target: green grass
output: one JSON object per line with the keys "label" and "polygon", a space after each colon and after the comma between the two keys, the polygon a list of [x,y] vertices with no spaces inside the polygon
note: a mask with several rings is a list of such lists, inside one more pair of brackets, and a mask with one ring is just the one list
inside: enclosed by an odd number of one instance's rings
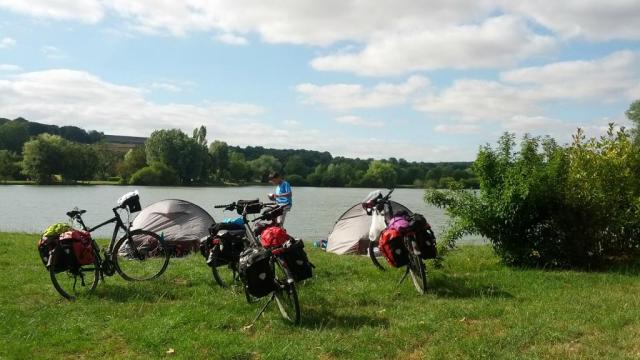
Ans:
{"label": "green grass", "polygon": [[401,271],[378,272],[365,257],[338,256],[309,249],[310,257],[317,267],[314,279],[298,288],[302,309],[302,326],[294,327],[282,321],[274,304],[252,328],[243,329],[256,315],[259,305],[246,303],[241,292],[222,289],[213,284],[209,270],[200,255],[172,261],[166,274],[160,280],[144,283],[129,283],[116,276],[106,279],[93,295],[72,303],[64,300],[55,292],[37,255],[35,235],[0,233],[0,358],[110,358],[305,359],[383,358],[400,359],[438,358],[449,359],[476,358],[534,359],[543,358],[577,359],[588,358],[640,358],[640,280],[635,272],[598,273],[510,269],[502,265],[489,247],[464,247],[448,256],[443,268],[429,272],[430,290],[426,296],[418,296],[409,280],[395,289]]}

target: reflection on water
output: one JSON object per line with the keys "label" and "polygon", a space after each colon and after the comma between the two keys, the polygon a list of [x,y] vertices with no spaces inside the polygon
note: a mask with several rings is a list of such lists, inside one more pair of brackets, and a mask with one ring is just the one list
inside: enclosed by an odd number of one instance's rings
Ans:
{"label": "reflection on water", "polygon": [[[83,217],[89,226],[112,217],[111,209],[116,205],[116,200],[125,193],[138,188],[143,208],[159,200],[172,198],[187,200],[200,206],[211,214],[216,221],[237,215],[217,209],[213,209],[213,205],[227,203],[241,199],[259,199],[267,201],[266,195],[274,190],[270,186],[232,187],[195,187],[191,188],[179,187],[87,186],[41,186],[8,185],[0,187],[0,231],[13,231],[40,232],[51,223],[67,221],[65,213],[76,206],[88,211]],[[351,188],[324,188],[294,187],[293,209],[287,217],[286,227],[292,235],[308,240],[325,239],[338,217],[352,205],[359,202],[373,189]],[[446,223],[447,217],[442,210],[426,204],[423,200],[424,190],[416,189],[398,189],[392,194],[392,199],[403,204],[412,210],[423,214],[434,227],[437,235]],[[112,226],[108,226],[97,231],[97,235],[103,237],[111,237]],[[471,238],[467,240],[474,242],[480,240]]]}

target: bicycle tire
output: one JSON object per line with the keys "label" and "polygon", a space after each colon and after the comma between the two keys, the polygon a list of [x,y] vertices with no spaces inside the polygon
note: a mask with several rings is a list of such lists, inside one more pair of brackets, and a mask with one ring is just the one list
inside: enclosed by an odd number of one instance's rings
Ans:
{"label": "bicycle tire", "polygon": [[409,265],[408,263],[411,278],[415,288],[420,295],[424,295],[427,290],[426,267],[424,263],[421,258],[420,258],[411,251],[409,251]]}
{"label": "bicycle tire", "polygon": [[275,263],[276,263],[275,267],[280,270],[280,275],[279,277],[276,271],[276,281],[279,287],[275,292],[275,299],[282,317],[287,321],[299,326],[301,318],[299,301],[295,284],[293,278],[288,271],[280,263],[276,258]]}
{"label": "bicycle tire", "polygon": [[[81,293],[76,291],[77,277],[80,276],[80,285],[84,287],[85,289],[82,294],[89,294],[95,290],[99,281],[100,275],[100,269],[99,256],[94,246],[94,260],[93,267],[89,266],[90,265],[81,266],[77,269],[70,269],[56,273],[54,265],[49,266],[49,270],[50,278],[55,289],[60,295],[69,300],[74,301]],[[89,287],[84,283],[84,272],[93,274],[92,281]],[[62,285],[73,278],[73,284],[72,289],[65,289],[69,286]]]}
{"label": "bicycle tire", "polygon": [[374,250],[378,243],[377,241],[370,241],[368,250],[369,256],[375,267],[376,266],[379,270],[383,271],[387,270],[379,263],[375,254]]}
{"label": "bicycle tire", "polygon": [[[129,232],[119,239],[114,248],[112,259],[115,265],[116,270],[121,277],[128,281],[144,281],[156,279],[164,273],[168,267],[170,256],[170,252],[163,238],[154,232],[140,229],[137,229]],[[141,237],[139,238],[149,237],[158,242],[157,246],[152,252],[142,248],[144,244],[135,245],[134,237]],[[122,246],[129,246],[133,243],[142,258],[136,258],[131,255],[131,250],[126,250],[120,251]],[[134,274],[135,271],[144,271],[149,274]],[[146,272],[145,268],[150,268]]]}
{"label": "bicycle tire", "polygon": [[[217,266],[215,258],[214,261],[211,265],[213,279],[219,286],[223,288],[227,288],[239,280],[238,273],[232,266],[231,264],[224,264],[226,265]],[[229,280],[229,276],[224,276],[222,272],[231,272],[231,277]]]}

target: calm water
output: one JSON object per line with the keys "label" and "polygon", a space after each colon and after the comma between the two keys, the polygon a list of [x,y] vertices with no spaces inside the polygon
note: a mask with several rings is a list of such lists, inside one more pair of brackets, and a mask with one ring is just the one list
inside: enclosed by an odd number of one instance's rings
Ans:
{"label": "calm water", "polygon": [[[0,231],[21,231],[38,233],[54,222],[66,222],[66,212],[76,206],[88,211],[83,217],[88,225],[96,224],[111,217],[111,209],[122,194],[137,189],[140,193],[143,208],[159,200],[171,198],[187,200],[200,206],[211,214],[217,222],[236,213],[223,212],[219,209],[213,209],[213,205],[227,203],[240,199],[252,199],[259,198],[267,202],[266,195],[274,189],[270,186],[238,187],[228,188],[140,187],[118,186],[34,186],[9,185],[0,187]],[[292,235],[308,240],[326,239],[334,223],[341,214],[354,204],[362,200],[372,189],[322,188],[294,187],[294,206],[286,221],[287,229]],[[398,189],[392,194],[392,199],[425,216],[438,234],[446,223],[447,218],[441,209],[426,205],[423,200],[424,191],[416,189]],[[98,236],[109,237],[112,227],[108,226],[97,231]]]}

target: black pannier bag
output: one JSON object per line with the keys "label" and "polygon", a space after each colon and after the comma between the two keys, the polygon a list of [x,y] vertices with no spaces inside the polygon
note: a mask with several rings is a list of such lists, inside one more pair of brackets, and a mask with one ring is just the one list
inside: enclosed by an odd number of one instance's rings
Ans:
{"label": "black pannier bag", "polygon": [[210,235],[200,240],[200,251],[202,255],[206,259],[208,265],[212,266],[216,258],[216,266],[224,265],[230,262],[237,262],[241,253],[244,249],[244,244],[245,230],[244,226],[234,223],[215,223],[209,229]]}
{"label": "black pannier bag", "polygon": [[283,251],[280,255],[280,257],[285,263],[295,282],[303,281],[312,277],[314,265],[310,262],[306,253],[304,250],[304,244],[302,240],[291,239],[284,244]]}
{"label": "black pannier bag", "polygon": [[51,266],[53,266],[54,272],[58,273],[79,267],[74,251],[73,246],[71,242],[59,242],[59,236],[55,236],[43,236],[38,244],[38,250],[43,263],[47,269]]}
{"label": "black pannier bag", "polygon": [[263,248],[248,248],[241,253],[239,264],[239,274],[247,292],[251,295],[257,298],[263,297],[273,292],[276,288],[274,269],[270,264],[271,252]]}
{"label": "black pannier bag", "polygon": [[416,246],[420,252],[421,259],[433,259],[437,257],[437,252],[436,239],[430,224],[426,220],[422,214],[413,214],[409,222],[409,227],[415,233]]}
{"label": "black pannier bag", "polygon": [[244,242],[242,237],[229,233],[219,236],[209,236],[203,240],[201,240],[200,247],[201,254],[207,259],[207,264],[210,266],[221,266],[230,263],[238,262],[240,255],[244,249]]}

